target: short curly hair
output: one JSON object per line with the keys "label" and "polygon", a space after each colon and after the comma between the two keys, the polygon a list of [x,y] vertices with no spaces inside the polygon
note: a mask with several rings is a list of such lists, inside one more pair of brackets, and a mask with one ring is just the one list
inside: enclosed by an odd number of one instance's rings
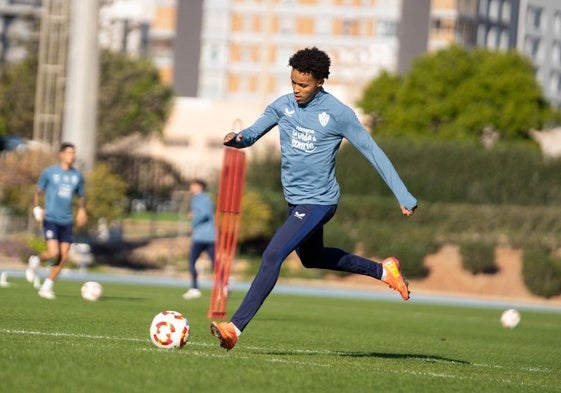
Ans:
{"label": "short curly hair", "polygon": [[298,71],[304,73],[310,73],[316,80],[327,79],[330,73],[329,69],[331,64],[330,58],[325,52],[320,50],[316,47],[307,48],[297,51],[289,60],[289,66]]}

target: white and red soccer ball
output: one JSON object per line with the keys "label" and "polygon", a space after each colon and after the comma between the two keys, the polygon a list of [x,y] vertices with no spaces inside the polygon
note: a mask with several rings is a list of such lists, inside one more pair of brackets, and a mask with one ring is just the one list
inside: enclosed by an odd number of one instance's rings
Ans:
{"label": "white and red soccer ball", "polygon": [[501,315],[501,316],[500,320],[503,327],[512,329],[513,328],[514,328],[520,323],[521,317],[520,313],[515,309],[506,309]]}
{"label": "white and red soccer ball", "polygon": [[190,325],[188,321],[181,313],[174,311],[162,311],[153,318],[150,328],[150,338],[153,344],[158,347],[167,349],[172,348],[182,348],[188,341],[190,337]]}
{"label": "white and red soccer ball", "polygon": [[85,300],[92,301],[96,301],[103,296],[103,289],[102,285],[97,282],[93,281],[88,281],[82,285],[81,290],[81,295]]}

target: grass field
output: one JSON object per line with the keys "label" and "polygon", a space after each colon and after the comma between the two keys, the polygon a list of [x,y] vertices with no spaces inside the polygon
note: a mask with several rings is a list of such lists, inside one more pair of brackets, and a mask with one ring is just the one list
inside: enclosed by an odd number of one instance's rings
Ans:
{"label": "grass field", "polygon": [[[512,330],[503,329],[499,323],[500,309],[443,306],[406,302],[360,300],[272,294],[232,351],[227,352],[218,347],[217,340],[209,334],[207,317],[208,291],[203,299],[187,302],[180,297],[184,287],[105,283],[103,300],[92,303],[84,301],[79,294],[81,281],[61,281],[56,284],[57,300],[50,301],[39,298],[31,286],[22,279],[10,279],[14,286],[0,289],[0,392],[7,392],[261,392],[526,392],[559,392],[561,381],[561,312],[523,311],[521,326]],[[148,329],[153,316],[166,308],[184,313],[192,325],[191,341],[181,350],[156,349],[149,340]],[[232,310],[240,303],[243,293],[233,292],[229,305]]]}

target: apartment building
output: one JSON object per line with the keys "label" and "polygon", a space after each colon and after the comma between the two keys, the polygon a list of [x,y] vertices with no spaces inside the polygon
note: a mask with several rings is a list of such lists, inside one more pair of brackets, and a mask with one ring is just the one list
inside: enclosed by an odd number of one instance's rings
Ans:
{"label": "apartment building", "polygon": [[457,0],[458,16],[456,35],[456,42],[468,48],[479,47],[485,47],[494,50],[515,50],[529,57],[535,66],[536,79],[542,87],[545,97],[556,107],[561,108],[561,1],[557,0]]}
{"label": "apartment building", "polygon": [[0,64],[8,62],[16,62],[21,60],[27,56],[28,43],[38,41],[38,22],[41,10],[41,0],[0,0]]}
{"label": "apartment building", "polygon": [[556,108],[561,108],[561,0],[520,0],[520,16],[518,28],[517,50],[530,58],[535,66],[536,77],[543,89],[544,94]]}

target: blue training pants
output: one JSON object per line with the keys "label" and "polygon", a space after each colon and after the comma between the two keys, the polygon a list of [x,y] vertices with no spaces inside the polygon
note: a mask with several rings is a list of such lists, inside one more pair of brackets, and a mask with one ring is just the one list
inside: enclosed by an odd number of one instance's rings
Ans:
{"label": "blue training pants", "polygon": [[324,247],[323,238],[323,226],[332,218],[336,211],[337,205],[326,206],[305,204],[295,206],[290,204],[288,218],[273,236],[262,256],[261,266],[240,306],[231,319],[235,326],[242,331],[255,315],[273,288],[277,281],[282,263],[292,251],[296,251],[304,267],[349,272],[365,275],[380,279],[383,269],[381,264],[336,248]]}
{"label": "blue training pants", "polygon": [[192,288],[198,289],[198,273],[195,265],[198,259],[201,255],[203,251],[206,251],[211,262],[212,270],[214,270],[215,250],[215,242],[203,242],[193,241],[191,245],[190,251],[189,262],[189,267],[192,279]]}

